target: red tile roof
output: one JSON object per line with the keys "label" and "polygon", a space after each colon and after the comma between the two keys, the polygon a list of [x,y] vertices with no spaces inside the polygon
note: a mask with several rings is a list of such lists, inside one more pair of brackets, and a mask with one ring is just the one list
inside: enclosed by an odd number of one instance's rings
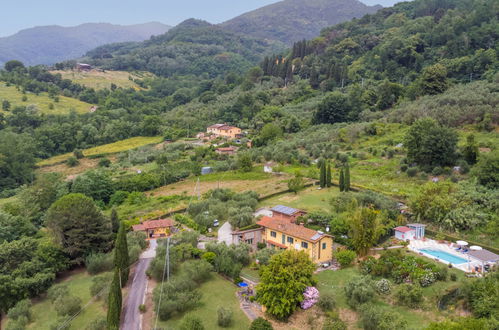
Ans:
{"label": "red tile roof", "polygon": [[414,231],[414,229],[409,228],[405,226],[400,226],[393,229],[396,231],[402,232],[404,233],[412,231]]}
{"label": "red tile roof", "polygon": [[321,239],[326,236],[331,237],[330,235],[325,234],[321,234],[317,231],[307,228],[301,225],[297,225],[292,223],[288,220],[278,218],[274,218],[263,216],[257,224],[263,227],[282,232],[282,233],[311,242],[315,242]]}
{"label": "red tile roof", "polygon": [[268,243],[272,245],[277,246],[277,247],[286,249],[289,248],[285,245],[275,242],[267,240],[267,244]]}
{"label": "red tile roof", "polygon": [[159,220],[156,220],[146,221],[141,224],[133,226],[133,230],[136,231],[142,231],[151,229],[162,228],[173,227],[175,224],[174,220],[170,219],[163,219]]}

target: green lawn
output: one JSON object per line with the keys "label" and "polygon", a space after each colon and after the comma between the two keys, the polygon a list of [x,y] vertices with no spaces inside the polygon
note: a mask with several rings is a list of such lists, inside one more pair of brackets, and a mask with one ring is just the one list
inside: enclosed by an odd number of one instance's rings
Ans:
{"label": "green lawn", "polygon": [[[240,180],[255,181],[268,179],[272,177],[272,174],[264,173],[261,167],[254,167],[251,172],[230,171],[224,172],[219,172],[201,176],[199,178],[201,182],[225,181]],[[192,180],[197,180],[197,176],[196,178],[192,178]]]}
{"label": "green lawn", "polygon": [[318,190],[317,187],[310,187],[296,194],[292,193],[288,193],[280,195],[264,200],[259,203],[259,207],[272,207],[276,205],[283,205],[306,210],[309,212],[316,211],[330,211],[330,206],[329,201],[334,196],[339,195],[339,187],[334,187]]}
{"label": "green lawn", "polygon": [[[29,105],[36,105],[40,112],[46,114],[69,114],[70,110],[72,109],[79,113],[87,113],[92,106],[91,104],[67,97],[63,96],[59,96],[59,102],[56,102],[49,97],[47,93],[41,93],[38,95],[28,92],[24,95],[27,97],[27,101],[22,101],[23,94],[13,86],[7,86],[2,81],[0,84],[0,101],[7,100],[11,103],[11,110],[17,106],[25,107]],[[53,109],[48,108],[50,104],[53,104]],[[0,109],[0,112],[9,113]]]}
{"label": "green lawn", "polygon": [[[83,150],[84,157],[108,154],[113,154],[133,149],[147,145],[159,143],[163,141],[163,137],[136,137],[127,139],[112,143],[91,148]],[[55,156],[37,163],[38,166],[47,166],[56,164],[61,163],[65,161],[74,154],[71,153]]]}
{"label": "green lawn", "polygon": [[[204,327],[207,330],[221,329],[217,323],[217,311],[218,307],[227,307],[232,309],[233,313],[233,323],[231,327],[226,329],[248,329],[250,324],[249,320],[239,307],[239,301],[236,296],[237,287],[230,282],[224,279],[217,274],[213,274],[211,279],[207,282],[201,285],[199,289],[203,295],[200,306],[194,310],[184,315],[193,315],[202,319]],[[159,322],[159,326],[168,329],[177,329],[183,317],[178,317],[164,322]]]}
{"label": "green lawn", "polygon": [[[29,329],[38,330],[50,330],[51,325],[59,319],[53,305],[49,299],[43,298],[33,303],[32,311],[33,321],[28,327]],[[82,308],[91,298],[89,289],[92,282],[92,277],[85,272],[81,272],[71,276],[62,282],[63,283],[67,284],[72,295],[79,297],[82,301]],[[105,318],[106,313],[104,309],[102,300],[89,304],[71,323],[71,329],[85,329],[86,326],[94,320],[100,318]]]}
{"label": "green lawn", "polygon": [[74,82],[90,88],[98,89],[110,89],[112,84],[122,88],[132,88],[136,90],[141,90],[142,88],[129,78],[141,80],[146,77],[153,77],[153,74],[144,72],[134,72],[134,73],[123,71],[105,71],[105,72],[94,70],[87,72],[80,72],[72,70],[57,70],[50,72],[53,74],[61,74],[63,79],[69,79]]}

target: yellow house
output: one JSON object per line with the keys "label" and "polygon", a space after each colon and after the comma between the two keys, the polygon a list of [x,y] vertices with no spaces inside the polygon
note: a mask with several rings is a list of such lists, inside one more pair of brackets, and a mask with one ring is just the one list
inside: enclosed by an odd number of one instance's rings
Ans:
{"label": "yellow house", "polygon": [[224,124],[214,124],[216,125],[209,126],[207,129],[207,133],[210,133],[216,135],[214,136],[219,136],[231,139],[234,139],[240,136],[241,136],[242,131],[240,128]]}
{"label": "yellow house", "polygon": [[133,231],[142,231],[146,233],[148,238],[165,237],[169,236],[173,229],[175,224],[174,220],[168,219],[162,220],[156,220],[146,221],[138,225],[133,225]]}
{"label": "yellow house", "polygon": [[314,263],[324,263],[333,259],[333,240],[332,236],[290,222],[289,220],[264,216],[257,224],[263,227],[264,232],[262,236],[264,242],[268,247],[272,247],[280,249],[293,249],[306,251]]}

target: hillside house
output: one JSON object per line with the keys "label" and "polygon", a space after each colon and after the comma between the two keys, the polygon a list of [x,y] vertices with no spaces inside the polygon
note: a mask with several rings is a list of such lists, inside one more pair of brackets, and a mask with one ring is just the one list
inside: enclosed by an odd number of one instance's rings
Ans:
{"label": "hillside house", "polygon": [[171,219],[162,219],[160,220],[155,220],[145,221],[140,224],[132,226],[133,231],[141,231],[146,233],[148,238],[152,238],[165,237],[170,236],[175,230],[174,225],[175,227],[175,221]]}
{"label": "hillside house", "polygon": [[243,136],[242,131],[241,129],[234,126],[232,126],[225,124],[214,124],[216,125],[209,126],[207,129],[207,133],[219,137],[223,137],[229,139],[233,139],[240,138]]}
{"label": "hillside house", "polygon": [[232,244],[237,245],[242,244],[240,243],[245,243],[250,245],[253,251],[257,251],[257,244],[263,241],[262,237],[263,231],[261,227],[254,228],[245,230],[236,231],[232,232]]}
{"label": "hillside house", "polygon": [[215,151],[216,153],[222,155],[235,155],[238,149],[237,147],[229,146],[231,147],[227,147],[217,148]]}
{"label": "hillside house", "polygon": [[82,63],[77,63],[76,65],[76,69],[79,71],[85,71],[87,72],[92,70],[92,66],[88,64]]}
{"label": "hillside house", "polygon": [[300,225],[295,224],[286,219],[272,218],[263,216],[257,224],[263,228],[262,237],[265,244],[270,248],[281,249],[293,249],[306,252],[310,257],[314,263],[324,263],[333,259],[333,237],[322,232],[313,230]]}
{"label": "hillside house", "polygon": [[270,209],[271,210],[273,215],[271,216],[274,218],[287,220],[292,223],[295,223],[297,218],[299,217],[307,214],[307,212],[305,211],[281,205],[278,205]]}

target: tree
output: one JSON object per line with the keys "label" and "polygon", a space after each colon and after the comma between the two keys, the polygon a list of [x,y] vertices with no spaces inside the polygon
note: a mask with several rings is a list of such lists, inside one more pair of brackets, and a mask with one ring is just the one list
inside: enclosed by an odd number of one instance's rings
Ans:
{"label": "tree", "polygon": [[118,233],[118,231],[120,228],[120,222],[118,214],[116,209],[114,208],[113,208],[110,216],[112,232],[114,233]]}
{"label": "tree", "polygon": [[499,188],[499,151],[494,151],[488,154],[481,154],[479,161],[472,170],[471,174],[477,179],[480,184],[492,189],[496,189]]}
{"label": "tree", "polygon": [[348,121],[350,119],[349,116],[353,109],[350,103],[348,96],[340,92],[333,92],[328,94],[324,99],[319,105],[314,117],[314,122],[318,124],[324,124],[328,123],[331,124]]}
{"label": "tree", "polygon": [[463,156],[467,163],[471,165],[474,165],[477,161],[479,150],[478,146],[475,141],[475,135],[471,134],[467,136],[467,142],[464,148],[463,149]]}
{"label": "tree", "polygon": [[79,176],[75,179],[71,188],[71,192],[76,193],[81,193],[93,198],[94,200],[99,201],[99,200],[107,203],[114,192],[114,184],[110,176],[106,172],[102,171],[89,171]]}
{"label": "tree", "polygon": [[300,174],[302,173],[295,173],[295,177],[289,180],[288,183],[288,187],[289,191],[293,192],[296,194],[301,190],[303,189],[305,184],[304,181],[303,176]]}
{"label": "tree", "polygon": [[375,291],[373,286],[373,282],[369,276],[356,276],[349,281],[344,288],[345,294],[347,298],[347,302],[351,307],[356,308],[361,305],[371,301],[375,295]]}
{"label": "tree", "polygon": [[36,143],[34,139],[27,134],[17,134],[6,131],[0,131],[0,190],[7,188],[14,188],[20,185],[33,181],[33,170],[35,166],[35,161]]}
{"label": "tree", "polygon": [[244,153],[240,154],[237,160],[238,166],[242,172],[251,172],[253,167],[253,162],[250,154],[246,152],[247,153]]}
{"label": "tree", "polygon": [[350,192],[350,172],[349,165],[348,162],[345,166],[344,175],[344,191],[348,192],[349,190]]}
{"label": "tree", "polygon": [[124,224],[122,223],[119,228],[118,234],[116,240],[114,254],[114,267],[120,271],[120,279],[122,287],[126,286],[127,281],[128,281],[130,261],[127,241],[126,232]]}
{"label": "tree", "polygon": [[367,254],[368,250],[376,243],[381,235],[382,231],[380,218],[382,214],[378,211],[368,207],[359,207],[353,214],[350,224],[350,235],[352,239],[352,244],[358,254],[362,256]]}
{"label": "tree", "polygon": [[342,250],[335,253],[335,258],[341,266],[343,268],[350,266],[353,261],[354,261],[356,257],[356,253],[354,251],[348,250]]}
{"label": "tree", "polygon": [[272,257],[268,265],[263,267],[261,271],[261,281],[257,287],[257,300],[266,307],[268,313],[280,319],[285,319],[291,315],[299,304],[304,298],[303,293],[307,287],[316,285],[312,275],[316,267],[304,251],[287,250]]}
{"label": "tree", "polygon": [[421,78],[420,87],[422,95],[434,95],[442,93],[448,88],[447,74],[447,70],[443,65],[439,64],[435,64],[424,69]]}
{"label": "tree", "polygon": [[122,294],[120,284],[120,271],[116,268],[114,272],[114,276],[111,285],[109,293],[108,303],[107,320],[107,329],[112,330],[118,330],[120,326],[120,320],[122,305]]}
{"label": "tree", "polygon": [[270,142],[278,139],[282,137],[283,133],[282,128],[273,123],[267,123],[262,129],[257,139],[258,139],[257,143],[255,144],[262,146],[266,145]]}
{"label": "tree", "polygon": [[402,330],[407,328],[407,322],[401,318],[398,314],[390,310],[383,309],[379,306],[372,304],[363,304],[360,308],[361,321],[364,329],[369,330]]}
{"label": "tree", "polygon": [[342,167],[340,170],[339,185],[340,191],[343,192],[345,191],[345,181],[344,170]]}
{"label": "tree", "polygon": [[179,329],[182,330],[204,330],[205,328],[202,323],[202,321],[199,317],[195,316],[187,315],[189,316],[184,317],[180,325]]}
{"label": "tree", "polygon": [[326,185],[327,187],[331,187],[332,185],[332,175],[331,166],[329,163],[327,166],[326,181]]}
{"label": "tree", "polygon": [[36,228],[29,220],[24,217],[13,216],[0,210],[0,244],[6,241],[8,242],[19,239],[23,236],[33,236],[36,232]]}
{"label": "tree", "polygon": [[217,311],[218,317],[218,325],[221,327],[230,327],[233,321],[233,314],[232,309],[223,307],[219,307]]}
{"label": "tree", "polygon": [[319,183],[321,188],[324,188],[326,185],[326,163],[324,159],[320,164],[320,172]]}
{"label": "tree", "polygon": [[410,163],[414,162],[421,165],[430,167],[452,165],[455,160],[455,152],[458,139],[457,134],[453,129],[441,126],[434,120],[430,118],[424,118],[416,121],[411,127],[405,137],[405,144],[408,151],[407,156]]}
{"label": "tree", "polygon": [[7,111],[9,111],[11,107],[11,106],[10,102],[8,100],[4,100],[2,103],[2,110]]}
{"label": "tree", "polygon": [[257,317],[251,324],[249,330],[273,330],[272,324],[267,320],[261,317]]}
{"label": "tree", "polygon": [[80,264],[84,262],[85,257],[93,252],[100,252],[108,250],[111,231],[109,223],[95,205],[91,198],[81,194],[68,194],[57,201],[48,209],[46,216],[46,224],[48,228],[53,234],[56,241],[62,248],[65,253],[70,257],[73,264]]}
{"label": "tree", "polygon": [[6,71],[11,72],[17,69],[23,69],[25,68],[24,64],[20,61],[16,60],[12,60],[5,63],[4,67]]}

